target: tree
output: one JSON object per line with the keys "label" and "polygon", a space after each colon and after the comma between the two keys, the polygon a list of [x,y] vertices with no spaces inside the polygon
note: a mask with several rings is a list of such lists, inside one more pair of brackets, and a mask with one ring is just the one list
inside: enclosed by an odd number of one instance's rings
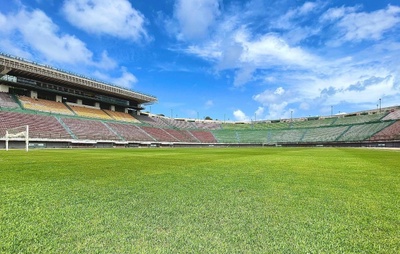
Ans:
{"label": "tree", "polygon": [[211,117],[207,116],[206,115],[205,120],[213,120]]}

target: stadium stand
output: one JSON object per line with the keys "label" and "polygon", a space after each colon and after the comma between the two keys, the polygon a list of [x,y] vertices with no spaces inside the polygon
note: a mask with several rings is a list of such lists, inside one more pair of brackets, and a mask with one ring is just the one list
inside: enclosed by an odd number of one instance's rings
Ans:
{"label": "stadium stand", "polygon": [[400,119],[400,110],[398,109],[396,110],[394,110],[388,114],[388,115],[381,119],[384,121],[389,120],[395,120]]}
{"label": "stadium stand", "polygon": [[276,120],[277,121],[265,122],[256,122],[254,125],[256,130],[257,129],[286,129],[290,127],[290,123],[288,122]]}
{"label": "stadium stand", "polygon": [[133,124],[129,124],[112,122],[107,122],[108,127],[109,126],[119,134],[124,140],[129,141],[156,141],[153,137],[143,130],[138,126]]}
{"label": "stadium stand", "polygon": [[151,126],[157,126],[157,124],[153,118],[148,116],[149,115],[138,115],[134,117],[143,124]]}
{"label": "stadium stand", "polygon": [[170,126],[180,129],[192,129],[196,128],[195,124],[193,122],[189,122],[184,120],[179,119],[164,119],[165,122]]}
{"label": "stadium stand", "polygon": [[106,113],[114,119],[118,121],[130,122],[137,123],[141,123],[138,120],[131,115],[127,113],[123,112],[114,111],[110,110],[104,110],[105,114]]}
{"label": "stadium stand", "polygon": [[267,132],[267,141],[264,143],[273,143],[271,144],[280,143],[287,143],[291,142],[292,143],[296,143],[300,142],[301,139],[304,134],[305,129],[292,129],[288,130],[272,130]]}
{"label": "stadium stand", "polygon": [[155,127],[145,126],[140,127],[145,131],[151,136],[158,141],[163,142],[180,142],[180,140],[172,135],[164,129]]}
{"label": "stadium stand", "polygon": [[1,107],[12,108],[19,108],[19,107],[18,103],[14,100],[11,94],[5,93],[4,92],[0,92],[0,109]]}
{"label": "stadium stand", "polygon": [[239,143],[239,139],[236,130],[232,130],[221,129],[217,130],[213,130],[211,131],[218,143]]}
{"label": "stadium stand", "polygon": [[102,110],[97,108],[80,106],[73,104],[68,103],[69,107],[79,116],[91,118],[103,119],[107,120],[111,120],[114,119]]}
{"label": "stadium stand", "polygon": [[194,127],[198,129],[211,130],[216,130],[221,129],[221,123],[217,122],[209,121],[195,121],[194,124],[197,127]]}
{"label": "stadium stand", "polygon": [[191,133],[186,130],[168,129],[163,129],[167,132],[181,142],[185,142],[198,143],[199,141],[198,139],[194,137]]}
{"label": "stadium stand", "polygon": [[29,125],[29,138],[52,139],[71,139],[71,135],[67,132],[63,126],[58,122],[56,118],[52,116],[48,116],[33,114],[27,114],[15,112],[0,111],[0,137],[4,136],[7,129],[18,127],[25,125]]}
{"label": "stadium stand", "polygon": [[293,121],[290,125],[291,128],[305,128],[318,127],[329,126],[333,124],[336,120],[338,118],[324,118],[320,119],[307,120],[299,121]]}
{"label": "stadium stand", "polygon": [[239,141],[239,142],[246,143],[258,143],[263,142],[261,143],[266,143],[268,138],[267,131],[263,130],[237,130],[237,137]]}
{"label": "stadium stand", "polygon": [[217,143],[217,141],[214,136],[210,131],[202,130],[189,130],[190,133],[198,140],[202,143]]}
{"label": "stadium stand", "polygon": [[100,121],[74,118],[68,118],[64,117],[60,119],[72,132],[78,139],[93,140],[120,140],[121,138],[107,126],[107,125]]}
{"label": "stadium stand", "polygon": [[19,99],[21,102],[24,108],[27,109],[45,112],[68,115],[74,115],[74,113],[69,110],[63,103],[41,99],[34,99],[30,97],[24,96],[20,96]]}
{"label": "stadium stand", "polygon": [[332,142],[337,140],[348,128],[348,126],[335,126],[329,127],[331,126],[327,127],[319,127],[311,128],[307,129],[303,136],[301,140],[303,142]]}
{"label": "stadium stand", "polygon": [[352,116],[338,117],[334,124],[337,125],[346,125],[362,123],[373,122],[379,121],[381,118],[386,117],[384,116],[388,113],[375,113],[377,114],[358,115]]}
{"label": "stadium stand", "polygon": [[399,120],[395,122],[377,133],[370,138],[370,140],[400,140],[400,120]]}
{"label": "stadium stand", "polygon": [[343,135],[338,138],[338,141],[360,141],[368,139],[378,132],[391,124],[391,122],[379,122],[377,123],[367,123],[355,125],[350,126],[350,127],[347,131],[343,133]]}

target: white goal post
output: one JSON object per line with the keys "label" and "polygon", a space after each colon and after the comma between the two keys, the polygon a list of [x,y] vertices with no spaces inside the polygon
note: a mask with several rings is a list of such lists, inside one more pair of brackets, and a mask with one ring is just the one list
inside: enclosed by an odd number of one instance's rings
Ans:
{"label": "white goal post", "polygon": [[9,129],[6,130],[5,140],[6,146],[6,151],[10,150],[9,149],[9,141],[13,139],[16,139],[21,140],[21,138],[25,140],[25,150],[28,151],[29,149],[29,126],[27,125],[24,126],[16,127]]}

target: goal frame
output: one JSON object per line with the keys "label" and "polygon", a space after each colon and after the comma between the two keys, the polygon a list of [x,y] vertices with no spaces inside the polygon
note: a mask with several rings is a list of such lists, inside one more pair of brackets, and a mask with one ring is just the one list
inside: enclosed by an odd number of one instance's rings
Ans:
{"label": "goal frame", "polygon": [[[24,125],[26,126],[21,126],[9,129],[6,130],[5,140],[6,150],[7,152],[9,149],[9,141],[13,140],[14,138],[18,138],[23,137],[25,140],[25,149],[27,153],[29,150],[29,125]],[[9,130],[20,128],[21,128],[24,127],[24,130],[17,133],[10,133]]]}

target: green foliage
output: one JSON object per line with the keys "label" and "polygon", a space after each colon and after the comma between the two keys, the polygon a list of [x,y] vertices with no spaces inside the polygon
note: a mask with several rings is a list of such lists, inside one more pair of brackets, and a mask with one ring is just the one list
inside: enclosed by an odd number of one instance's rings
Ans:
{"label": "green foliage", "polygon": [[400,253],[400,151],[357,149],[317,148],[294,149],[290,148],[171,149],[32,150],[28,153],[21,151],[0,151],[0,253]]}

